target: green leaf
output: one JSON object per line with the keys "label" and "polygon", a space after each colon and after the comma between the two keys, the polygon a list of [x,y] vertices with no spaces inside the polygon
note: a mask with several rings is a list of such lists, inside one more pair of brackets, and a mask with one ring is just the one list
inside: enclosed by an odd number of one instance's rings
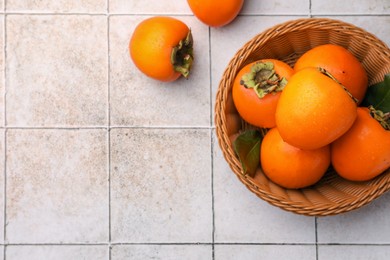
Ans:
{"label": "green leaf", "polygon": [[380,110],[385,113],[390,111],[390,73],[389,73],[384,76],[384,81],[371,86],[368,89],[365,98],[362,103],[363,106],[373,106],[376,110]]}
{"label": "green leaf", "polygon": [[247,130],[238,136],[234,142],[233,147],[235,151],[238,156],[242,166],[244,175],[248,174],[252,177],[254,177],[257,168],[260,162],[260,146],[262,137],[259,131],[253,130]]}

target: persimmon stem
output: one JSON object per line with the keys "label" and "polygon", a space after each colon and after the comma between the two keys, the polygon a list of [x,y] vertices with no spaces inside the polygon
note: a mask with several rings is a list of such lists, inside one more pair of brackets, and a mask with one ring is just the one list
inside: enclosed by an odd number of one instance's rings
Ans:
{"label": "persimmon stem", "polygon": [[323,74],[327,76],[333,80],[341,86],[352,99],[357,105],[359,102],[359,100],[353,96],[347,88],[343,85],[329,72],[325,69],[321,67],[316,68]]}
{"label": "persimmon stem", "polygon": [[243,75],[239,83],[247,88],[252,88],[255,92],[259,98],[263,98],[267,93],[282,91],[287,83],[287,81],[284,77],[282,78],[275,72],[274,68],[274,64],[271,62],[258,62],[253,64],[249,72]]}
{"label": "persimmon stem", "polygon": [[174,70],[180,73],[186,78],[190,77],[189,76],[193,61],[193,38],[190,29],[185,39],[181,40],[178,45],[173,48],[171,54],[171,62],[174,68]]}
{"label": "persimmon stem", "polygon": [[390,112],[385,113],[380,110],[375,109],[373,106],[370,106],[368,107],[370,112],[371,117],[372,117],[380,123],[385,130],[390,130]]}

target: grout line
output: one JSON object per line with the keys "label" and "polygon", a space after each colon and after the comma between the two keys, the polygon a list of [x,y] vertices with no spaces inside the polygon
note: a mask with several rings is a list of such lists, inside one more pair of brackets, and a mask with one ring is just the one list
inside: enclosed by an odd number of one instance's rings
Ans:
{"label": "grout line", "polygon": [[372,14],[366,13],[316,13],[311,12],[311,16],[324,17],[324,16],[329,17],[336,17],[340,16],[355,17],[353,16],[362,17],[369,17],[373,16],[388,17],[390,16],[390,12],[389,14],[379,13],[370,13]]}
{"label": "grout line", "polygon": [[[169,246],[176,245],[181,246],[185,245],[192,246],[211,246],[215,245],[222,246],[244,246],[242,245],[251,246],[316,246],[316,243],[312,243],[298,242],[282,242],[278,243],[264,242],[263,243],[259,242],[112,242],[110,243],[0,243],[0,245],[5,247],[10,246],[110,246],[139,246],[137,245],[146,246]],[[390,243],[383,243],[379,244],[371,243],[318,243],[318,245],[323,246],[365,246],[386,247],[390,247]]]}
{"label": "grout line", "polygon": [[[6,62],[7,56],[7,46],[6,42],[7,40],[6,25],[6,21],[7,14],[6,16],[6,12],[3,17],[3,52],[2,56],[3,60],[3,92],[4,90],[3,97],[3,120],[4,130],[3,135],[4,133],[3,140],[3,168],[4,166],[3,173],[3,224],[3,243],[6,243],[7,233],[6,235],[7,223],[7,169],[6,171],[7,165],[7,136],[8,132],[6,128],[7,124],[7,112],[6,114],[7,108],[6,103],[7,82],[6,78],[7,78],[6,68],[7,60]],[[6,252],[7,248],[4,244],[2,255],[4,260],[6,259]],[[4,13],[6,9],[6,1],[3,2]]]}
{"label": "grout line", "polygon": [[3,62],[3,92],[4,90],[3,97],[3,110],[4,108],[3,115],[3,125],[5,126],[7,125],[7,121],[6,114],[7,116],[6,109],[6,85],[6,61],[7,57],[6,52],[6,48],[7,44],[6,43],[7,39],[6,30],[6,15],[4,15],[3,18],[3,27],[2,25],[3,32],[3,36],[2,34],[3,40],[3,52],[2,56]]}
{"label": "grout line", "polygon": [[63,247],[68,246],[106,246],[110,244],[106,243],[6,243],[8,244],[4,244],[4,246],[65,246]]}
{"label": "grout line", "polygon": [[[192,17],[195,15],[188,13],[189,14],[177,13],[136,13],[138,14],[132,13],[95,13],[73,12],[28,12],[18,11],[20,12],[12,11],[0,11],[0,15],[22,15],[20,16],[27,15],[44,15],[42,16],[49,15],[57,16],[68,15],[75,16],[79,15],[84,16],[142,16],[163,16],[186,17]],[[312,13],[311,8],[311,1],[309,5],[310,9],[310,16],[327,16],[329,17],[336,16],[390,16],[390,14],[382,13]],[[269,14],[263,13],[248,13],[246,14],[239,14],[238,16],[246,17],[256,16],[261,17],[284,16],[299,17],[309,15],[306,13],[267,13]]]}
{"label": "grout line", "polygon": [[[215,242],[214,245],[242,245],[265,246],[315,246],[315,243],[305,242],[279,242],[281,243],[275,242],[227,242]],[[0,243],[0,245],[5,246],[103,246],[110,245],[110,243],[106,243],[104,242],[100,243],[96,242],[97,243]],[[169,245],[210,245],[214,244],[211,242],[112,242],[111,245],[146,245],[162,245],[160,246]],[[377,246],[379,247],[384,246],[389,247],[390,243],[382,243],[378,244],[372,243],[318,243],[318,245],[325,246]]]}
{"label": "grout line", "polygon": [[213,99],[212,78],[212,69],[211,48],[211,29],[212,28],[208,27],[208,36],[209,54],[208,52],[209,58],[209,78],[210,96],[209,100],[210,110],[210,143],[211,165],[211,196],[212,218],[212,259],[214,260],[215,258],[215,217],[214,196],[214,148],[213,127],[212,129],[213,123]]}
{"label": "grout line", "polygon": [[22,15],[30,16],[28,15],[34,16],[39,15],[46,16],[50,15],[57,16],[63,16],[67,15],[71,16],[75,16],[79,15],[84,16],[107,16],[107,13],[92,13],[74,12],[25,12],[21,11],[17,12],[9,11],[11,12],[0,12],[0,14],[13,15],[17,15],[24,16]]}
{"label": "grout line", "polygon": [[214,188],[214,138],[213,131],[210,131],[211,135],[211,185],[212,205],[212,259],[214,260],[215,258],[215,207]]}
{"label": "grout line", "polygon": [[[6,128],[7,124],[6,101],[7,83],[6,76],[7,78],[6,69],[6,59],[7,57],[6,52],[6,48],[7,44],[6,43],[7,39],[6,28],[6,14],[3,17],[3,52],[2,56],[3,60],[3,92],[4,90],[3,97],[3,123],[4,127],[3,135],[4,133],[3,140],[3,168],[4,166],[3,173],[3,224],[3,243],[6,243],[7,233],[6,235],[7,219],[7,169],[6,171],[7,165],[7,132],[8,132]],[[2,254],[4,260],[6,259],[6,246],[4,245]],[[4,1],[4,9],[5,11],[6,2],[8,1]]]}
{"label": "grout line", "polygon": [[315,217],[315,246],[316,256],[316,260],[320,259],[318,257],[318,217]]}
{"label": "grout line", "polygon": [[110,131],[111,121],[111,85],[110,72],[111,68],[110,45],[110,14],[109,9],[110,9],[109,5],[110,1],[108,0],[106,1],[107,13],[107,70],[107,125],[107,163],[108,185],[108,260],[112,260],[112,250],[111,239],[112,235],[111,222],[111,135]]}
{"label": "grout line", "polygon": [[208,130],[206,129],[215,129],[215,126],[113,126],[109,127],[112,129],[119,128],[123,128],[142,129],[191,129],[195,130],[202,129]]}
{"label": "grout line", "polygon": [[31,16],[40,15],[44,15],[42,16],[51,15],[57,16],[68,15],[75,16],[79,15],[84,16],[179,16],[183,17],[184,16],[194,16],[193,14],[187,13],[189,14],[171,13],[118,13],[107,13],[109,12],[104,13],[96,12],[97,13],[76,12],[65,12],[57,11],[59,12],[54,11],[42,12],[36,11],[38,12],[20,11],[12,11],[4,12],[0,11],[0,14],[19,15],[23,16],[24,15],[33,15]]}
{"label": "grout line", "polygon": [[[3,139],[3,166],[3,215],[3,242],[5,245],[7,236],[6,237],[7,217],[6,211],[7,207],[7,195],[6,197],[7,191],[7,177],[6,179],[7,173],[6,169],[7,167],[7,130],[5,129],[3,133],[4,134]],[[4,245],[3,252],[3,259],[6,259],[6,252],[5,247]]]}
{"label": "grout line", "polygon": [[204,130],[211,129],[215,129],[215,126],[160,126],[125,126],[127,125],[121,126],[100,126],[96,125],[98,126],[10,126],[0,127],[0,129],[24,130],[97,130],[106,129],[108,128],[109,130],[114,129],[173,129],[171,130],[180,129],[206,129]]}
{"label": "grout line", "polygon": [[110,99],[111,94],[111,83],[110,74],[111,66],[110,61],[111,63],[110,50],[110,18],[108,14],[107,15],[107,64],[108,62],[107,67],[107,116],[108,128],[110,128],[111,124],[111,102],[110,104],[111,98]]}
{"label": "grout line", "polygon": [[16,130],[86,130],[93,129],[98,130],[105,129],[108,127],[106,126],[6,126],[3,128],[7,129]]}
{"label": "grout line", "polygon": [[110,61],[111,63],[110,52],[110,27],[109,4],[110,0],[107,0],[107,124],[108,122],[107,129],[107,147],[108,151],[107,155],[108,185],[108,244],[108,259],[111,260],[112,258],[111,252],[112,250],[111,239],[112,235],[111,222],[111,135],[110,131],[111,119],[111,97],[110,99],[111,94],[110,89],[111,91],[110,69],[111,71]]}

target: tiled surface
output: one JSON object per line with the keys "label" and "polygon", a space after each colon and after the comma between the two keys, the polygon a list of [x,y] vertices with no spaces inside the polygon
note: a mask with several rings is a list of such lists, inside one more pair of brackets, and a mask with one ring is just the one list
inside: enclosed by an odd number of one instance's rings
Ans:
{"label": "tiled surface", "polygon": [[356,243],[363,244],[367,243],[384,244],[390,244],[390,219],[386,217],[390,214],[390,194],[388,193],[368,205],[355,211],[332,217],[327,217],[318,219],[318,242],[323,243]]}
{"label": "tiled surface", "polygon": [[6,2],[6,10],[10,12],[25,12],[48,13],[53,12],[62,13],[60,12],[69,13],[91,13],[106,12],[107,8],[107,0],[85,0],[81,1],[75,0],[55,0],[57,1],[43,0],[38,1],[36,0],[22,0],[24,1],[16,0],[2,0]]}
{"label": "tiled surface", "polygon": [[74,259],[97,260],[106,260],[109,255],[108,248],[104,246],[89,245],[85,246],[70,245],[62,246],[57,245],[53,246],[16,245],[12,245],[6,247],[6,259],[11,260],[39,260],[46,259],[65,260]]}
{"label": "tiled surface", "polygon": [[[2,128],[2,130],[0,130],[0,154],[1,158],[4,158],[5,156],[5,144],[4,140],[5,132]],[[4,189],[1,189],[0,192],[0,207],[3,211],[4,209],[4,197],[5,199],[4,193]],[[0,174],[0,187],[4,187],[5,181],[4,175],[5,174]],[[0,172],[3,173],[5,169],[4,160],[1,160],[0,163]],[[4,225],[0,225],[0,234],[4,234]],[[4,223],[4,214],[1,214],[0,217],[0,223]],[[4,244],[4,236],[1,236],[0,240],[0,244]],[[1,256],[0,258],[1,260]]]}
{"label": "tiled surface", "polygon": [[149,0],[139,1],[117,0],[109,0],[109,8],[110,12],[114,13],[127,14],[171,14],[169,15],[176,14],[191,14],[190,8],[185,1],[167,0],[161,1]]}
{"label": "tiled surface", "polygon": [[290,0],[267,1],[251,0],[247,0],[241,11],[241,14],[262,15],[276,14],[276,16],[283,14],[290,15],[292,14],[297,15],[301,14],[306,15],[309,13],[310,4],[310,0],[295,0],[293,5]]}
{"label": "tiled surface", "polygon": [[[389,194],[356,211],[333,217],[317,218],[306,217],[283,211],[262,201],[244,187],[233,174],[223,157],[215,135],[213,119],[214,100],[220,78],[229,61],[240,47],[255,35],[272,26],[291,19],[314,16],[329,17],[346,21],[362,27],[390,45],[390,6],[387,0],[368,1],[276,0],[272,1],[246,0],[241,13],[234,22],[224,28],[209,28],[194,17],[185,1],[151,1],[100,0],[96,1],[0,0],[0,259],[103,259],[107,260],[136,259],[345,259],[387,259],[390,249]],[[137,23],[152,15],[171,15],[191,26],[195,41],[195,62],[190,80],[181,79],[172,83],[160,83],[142,75],[131,62],[128,52],[129,39]]]}
{"label": "tiled surface", "polygon": [[311,260],[316,259],[316,249],[314,245],[215,245],[215,259],[232,260],[243,259],[247,260],[270,259],[279,259],[302,260]]}
{"label": "tiled surface", "polygon": [[7,133],[7,150],[6,170],[7,184],[6,193],[7,215],[6,240],[10,243],[95,243],[108,241],[108,189],[106,132],[100,129],[96,130],[17,130],[9,129]]}
{"label": "tiled surface", "polygon": [[[5,123],[4,112],[5,106],[4,99],[5,88],[4,79],[4,70],[5,66],[4,55],[4,48],[0,47],[0,96],[0,126],[4,127]],[[4,47],[4,15],[0,15],[0,45]]]}
{"label": "tiled surface", "polygon": [[196,130],[164,129],[112,129],[111,134],[111,229],[112,241],[119,242],[151,242],[160,243],[164,242],[177,243],[181,242],[192,243],[198,242],[211,243],[212,237],[211,159],[209,155],[211,147],[209,131],[202,129]]}
{"label": "tiled surface", "polygon": [[324,245],[318,247],[318,253],[319,259],[324,260],[343,260],[348,259],[361,260],[374,259],[372,260],[381,259],[388,259],[390,254],[390,246],[374,245],[359,246],[355,245]]}
{"label": "tiled surface", "polygon": [[7,52],[6,80],[7,86],[7,124],[11,126],[76,126],[107,125],[107,45],[107,20],[104,16],[28,15],[8,15],[6,20]]}
{"label": "tiled surface", "polygon": [[313,14],[353,14],[357,15],[372,14],[390,14],[390,2],[387,0],[375,0],[371,1],[363,0],[343,0],[345,1],[333,0],[326,1],[318,0],[311,0],[311,9]]}
{"label": "tiled surface", "polygon": [[130,259],[135,260],[141,260],[164,259],[181,259],[192,260],[211,259],[212,255],[212,249],[211,245],[119,245],[112,248],[111,259],[114,260]]}

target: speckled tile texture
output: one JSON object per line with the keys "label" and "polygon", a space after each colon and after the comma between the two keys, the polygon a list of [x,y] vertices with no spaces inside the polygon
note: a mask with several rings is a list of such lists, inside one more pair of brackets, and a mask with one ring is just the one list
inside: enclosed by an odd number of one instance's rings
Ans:
{"label": "speckled tile texture", "polygon": [[[276,24],[303,17],[328,17],[349,22],[365,29],[390,46],[390,2],[386,0],[327,1],[317,0],[246,0],[238,17],[230,24],[221,28],[211,28],[200,22],[192,13],[186,1],[129,0],[0,0],[0,260],[128,260],[170,259],[209,260],[295,259],[304,260],[373,259],[388,260],[390,251],[390,195],[385,195],[359,210],[333,217],[313,218],[286,212],[259,199],[238,181],[224,158],[215,135],[214,116],[215,97],[222,74],[237,50],[257,34]],[[128,51],[130,37],[139,22],[154,15],[171,16],[181,20],[190,27],[193,35],[195,60],[190,78],[168,83],[162,83],[149,78],[139,72],[131,60]]]}
{"label": "speckled tile texture", "polygon": [[7,95],[7,126],[94,126],[107,124],[107,72],[108,68],[107,45],[107,20],[105,16],[28,15],[9,15],[6,20],[7,26],[7,61],[6,71]]}
{"label": "speckled tile texture", "polygon": [[16,0],[4,0],[1,2],[6,1],[6,10],[10,12],[25,12],[32,13],[30,12],[43,13],[98,13],[102,13],[106,12],[107,8],[107,0],[81,0],[83,1],[75,0],[57,0],[53,1],[47,0],[22,0],[24,1]]}
{"label": "speckled tile texture", "polygon": [[167,129],[112,129],[111,134],[111,227],[112,241],[119,242],[134,242],[138,243],[147,242],[161,243],[165,242],[176,243],[184,242],[191,243],[201,242],[209,244],[212,240],[211,160],[209,153],[211,148],[209,131],[202,129],[195,130]]}
{"label": "speckled tile texture", "polygon": [[7,130],[7,191],[6,195],[7,213],[7,225],[6,240],[11,243],[100,243],[108,240],[108,197],[107,188],[108,190],[106,131],[102,130],[65,130]]}

